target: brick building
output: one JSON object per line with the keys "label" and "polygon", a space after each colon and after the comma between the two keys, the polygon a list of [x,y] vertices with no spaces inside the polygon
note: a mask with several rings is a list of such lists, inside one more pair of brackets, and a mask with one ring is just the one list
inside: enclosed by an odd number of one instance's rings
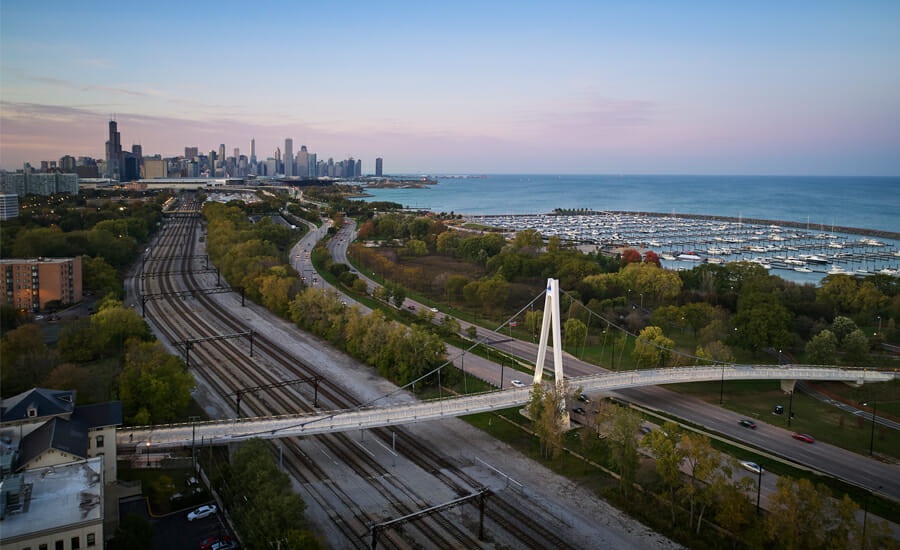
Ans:
{"label": "brick building", "polygon": [[0,293],[0,304],[11,304],[19,309],[30,310],[42,309],[50,301],[59,300],[63,305],[82,301],[82,266],[80,257],[70,258],[6,259],[0,259],[0,268],[3,274],[4,292]]}

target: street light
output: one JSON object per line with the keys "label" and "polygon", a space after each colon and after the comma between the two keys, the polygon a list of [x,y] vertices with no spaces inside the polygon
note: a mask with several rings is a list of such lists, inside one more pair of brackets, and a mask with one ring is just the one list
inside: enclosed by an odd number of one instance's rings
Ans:
{"label": "street light", "polygon": [[756,508],[757,514],[759,514],[760,508],[761,483],[763,470],[762,466],[760,464],[759,469],[758,475],[757,496],[757,504]]}
{"label": "street light", "polygon": [[[871,425],[870,440],[870,457],[873,456],[874,435],[874,431],[877,417],[877,399],[873,397],[873,405]],[[864,401],[863,406],[869,406]]]}
{"label": "street light", "polygon": [[150,458],[150,443],[149,440],[146,444],[147,463],[147,467],[151,467]]}

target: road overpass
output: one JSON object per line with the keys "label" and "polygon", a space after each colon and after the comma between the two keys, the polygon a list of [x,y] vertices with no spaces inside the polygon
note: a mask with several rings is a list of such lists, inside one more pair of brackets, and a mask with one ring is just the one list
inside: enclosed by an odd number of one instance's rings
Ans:
{"label": "road overpass", "polygon": [[[257,437],[268,439],[365,429],[427,421],[523,406],[528,402],[532,387],[525,387],[429,401],[407,403],[385,407],[371,407],[303,414],[128,428],[120,428],[117,432],[117,445],[121,450],[142,452],[164,448],[189,447],[196,443],[220,445]],[[805,380],[840,381],[857,384],[888,381],[900,377],[897,372],[837,367],[797,365],[715,365],[626,371],[565,379],[570,391],[580,388],[586,392],[603,392],[637,387],[690,382],[741,380]]]}

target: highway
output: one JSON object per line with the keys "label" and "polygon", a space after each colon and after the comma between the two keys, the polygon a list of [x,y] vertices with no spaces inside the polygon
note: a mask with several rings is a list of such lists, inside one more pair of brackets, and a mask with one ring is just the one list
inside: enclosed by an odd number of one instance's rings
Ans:
{"label": "highway", "polygon": [[[666,412],[707,429],[767,450],[788,460],[833,476],[896,500],[900,500],[900,467],[882,462],[821,442],[809,444],[794,440],[788,427],[755,419],[759,429],[749,430],[738,425],[743,416],[692,397],[656,386],[614,391],[608,394],[646,408]],[[478,326],[477,338],[492,342],[491,346],[531,363],[537,358],[537,344],[515,339]],[[501,366],[468,353],[464,363],[467,371],[496,385],[500,384]],[[346,253],[348,245],[355,237],[354,225],[351,220],[328,245],[334,260],[348,263]],[[564,352],[565,373],[567,377],[595,375],[611,371],[580,360]],[[519,373],[511,375],[507,367],[503,382],[504,387],[510,387],[509,380],[517,377],[527,384],[531,383],[530,375]],[[548,352],[544,371],[553,372],[553,354]],[[370,292],[378,285],[363,273],[358,275],[366,280]],[[463,351],[448,346],[448,355],[455,358]],[[429,307],[408,299],[403,306]],[[786,425],[786,418],[773,416],[773,420]],[[460,320],[461,327],[464,332],[470,324]],[[438,312],[434,322],[439,322],[443,314]],[[344,300],[350,303],[351,298],[344,296]]]}

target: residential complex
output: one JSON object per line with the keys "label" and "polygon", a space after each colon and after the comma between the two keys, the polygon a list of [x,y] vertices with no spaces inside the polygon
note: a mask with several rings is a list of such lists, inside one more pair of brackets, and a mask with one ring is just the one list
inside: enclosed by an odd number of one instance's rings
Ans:
{"label": "residential complex", "polygon": [[0,304],[10,304],[19,309],[28,310],[36,310],[44,308],[49,302],[58,301],[62,304],[78,303],[82,298],[82,265],[80,257],[68,258],[6,259],[0,259],[0,267],[3,271],[5,282],[4,292],[0,293]]}

